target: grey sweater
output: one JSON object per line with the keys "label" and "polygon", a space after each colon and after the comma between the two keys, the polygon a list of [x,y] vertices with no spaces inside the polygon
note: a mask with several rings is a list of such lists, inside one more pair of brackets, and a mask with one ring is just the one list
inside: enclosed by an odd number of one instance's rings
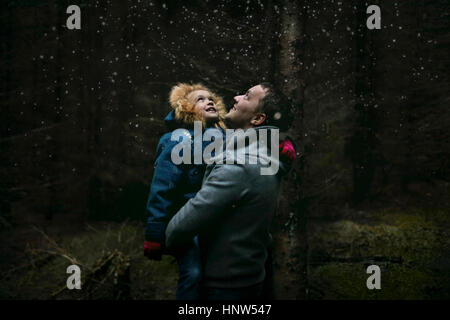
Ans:
{"label": "grey sweater", "polygon": [[[269,231],[270,221],[276,209],[279,180],[279,175],[261,175],[261,163],[253,164],[248,164],[251,157],[260,158],[260,153],[255,153],[246,149],[245,156],[246,160],[245,164],[225,164],[228,156],[226,152],[219,156],[224,159],[223,164],[212,164],[207,166],[202,187],[195,197],[187,202],[170,221],[166,230],[166,246],[172,248],[189,242],[195,235],[199,235],[203,268],[204,285],[209,287],[228,288],[236,288],[254,285],[264,280],[265,274],[264,266],[267,256],[267,249],[270,244],[271,238]],[[278,161],[278,157],[270,157],[270,141],[266,150],[271,161]],[[273,129],[274,127],[261,127],[257,129]],[[276,139],[276,149],[278,153],[278,139]]]}

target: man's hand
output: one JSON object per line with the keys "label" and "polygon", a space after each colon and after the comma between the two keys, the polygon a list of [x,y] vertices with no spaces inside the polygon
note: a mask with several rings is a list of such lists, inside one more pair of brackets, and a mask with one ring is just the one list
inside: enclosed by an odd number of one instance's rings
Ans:
{"label": "man's hand", "polygon": [[150,259],[153,260],[161,260],[162,253],[161,244],[156,242],[145,241],[144,244],[144,255]]}
{"label": "man's hand", "polygon": [[287,162],[291,163],[292,162],[296,159],[296,154],[292,141],[288,138],[284,139],[286,140],[280,142],[279,146],[279,150],[281,159],[286,161]]}

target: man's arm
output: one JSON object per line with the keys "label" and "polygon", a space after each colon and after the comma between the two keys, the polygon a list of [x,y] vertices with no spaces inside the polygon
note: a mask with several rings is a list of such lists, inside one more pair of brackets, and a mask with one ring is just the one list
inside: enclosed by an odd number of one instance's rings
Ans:
{"label": "man's arm", "polygon": [[170,221],[166,230],[166,247],[175,247],[188,241],[203,230],[207,230],[210,225],[231,211],[231,205],[241,199],[245,196],[247,182],[245,168],[240,165],[216,165],[204,183],[200,191],[182,207]]}

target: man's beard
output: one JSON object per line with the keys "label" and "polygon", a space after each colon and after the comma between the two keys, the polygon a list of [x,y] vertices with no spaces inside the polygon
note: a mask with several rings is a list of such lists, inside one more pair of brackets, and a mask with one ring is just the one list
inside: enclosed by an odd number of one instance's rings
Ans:
{"label": "man's beard", "polygon": [[232,120],[226,116],[223,118],[223,122],[225,122],[225,125],[228,127],[226,128],[233,129],[234,129],[233,122],[233,120]]}
{"label": "man's beard", "polygon": [[232,129],[236,129],[240,127],[236,126],[236,123],[230,118],[226,117],[224,117],[224,121],[227,128]]}

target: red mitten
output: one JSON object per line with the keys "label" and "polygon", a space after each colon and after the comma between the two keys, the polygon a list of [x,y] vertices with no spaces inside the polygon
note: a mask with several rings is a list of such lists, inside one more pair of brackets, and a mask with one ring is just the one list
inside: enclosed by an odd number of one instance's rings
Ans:
{"label": "red mitten", "polygon": [[144,244],[144,255],[150,259],[153,260],[161,260],[162,252],[161,248],[161,244],[156,242],[145,241]]}
{"label": "red mitten", "polygon": [[283,160],[290,163],[290,162],[294,161],[296,157],[296,154],[292,141],[288,138],[283,141],[280,142],[279,147],[280,156],[281,160]]}

